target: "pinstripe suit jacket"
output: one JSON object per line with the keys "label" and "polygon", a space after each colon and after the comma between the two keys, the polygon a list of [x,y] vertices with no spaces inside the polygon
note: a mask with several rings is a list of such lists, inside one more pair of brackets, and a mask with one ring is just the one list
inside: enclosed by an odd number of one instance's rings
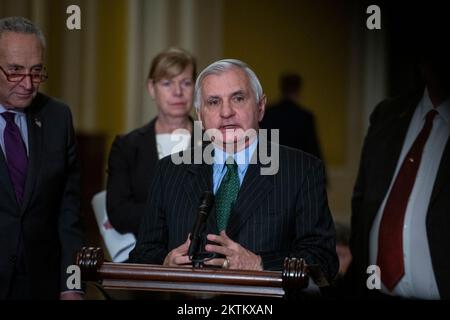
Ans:
{"label": "pinstripe suit jacket", "polygon": [[[240,190],[226,230],[229,238],[262,257],[264,268],[268,270],[281,270],[285,257],[302,257],[310,264],[319,264],[328,278],[334,277],[338,268],[338,262],[335,250],[335,233],[333,221],[329,211],[324,183],[324,168],[321,161],[314,157],[298,150],[280,146],[279,155],[279,171],[274,175],[260,175],[261,163],[250,164]],[[161,264],[168,252],[182,244],[192,230],[197,216],[197,211],[203,191],[212,189],[212,166],[206,164],[192,165],[186,164],[174,165],[169,156],[159,161],[141,226],[136,246],[130,256],[131,261],[138,263],[146,263]],[[218,233],[214,207],[207,221],[206,233]]]}

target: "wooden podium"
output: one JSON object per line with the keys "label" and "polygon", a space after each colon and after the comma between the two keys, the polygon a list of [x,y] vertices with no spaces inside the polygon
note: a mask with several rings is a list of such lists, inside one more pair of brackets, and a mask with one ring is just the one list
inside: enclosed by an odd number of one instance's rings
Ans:
{"label": "wooden podium", "polygon": [[303,259],[285,259],[283,271],[249,271],[212,268],[170,267],[158,265],[118,263],[105,262],[102,248],[91,248],[83,247],[77,255],[76,263],[80,268],[83,281],[94,281],[104,289],[111,290],[136,290],[185,293],[207,293],[217,295],[241,295],[263,297],[287,297],[296,295],[302,290],[308,287],[309,281],[309,269]]}

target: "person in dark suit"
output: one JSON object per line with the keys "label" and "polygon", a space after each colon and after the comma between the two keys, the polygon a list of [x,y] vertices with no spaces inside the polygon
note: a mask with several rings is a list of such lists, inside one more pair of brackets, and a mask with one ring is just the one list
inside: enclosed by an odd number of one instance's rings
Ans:
{"label": "person in dark suit", "polygon": [[[193,143],[193,121],[189,116],[192,106],[194,83],[196,72],[196,64],[194,58],[186,51],[174,47],[159,54],[153,59],[148,76],[147,85],[148,92],[155,101],[158,109],[158,115],[146,125],[136,129],[126,135],[118,136],[113,143],[109,157],[107,188],[107,212],[112,225],[119,233],[126,233],[130,232],[137,235],[155,166],[159,159],[171,153],[180,151],[179,146],[186,148]],[[180,132],[175,140],[171,140],[174,132],[180,129],[184,129],[184,134]]]}
{"label": "person in dark suit", "polygon": [[64,104],[38,92],[40,83],[47,79],[43,61],[45,42],[42,32],[28,20],[18,17],[0,19],[0,142],[1,146],[0,163],[0,299],[81,299],[80,292],[73,291],[67,285],[67,266],[74,264],[76,251],[82,247],[84,238],[81,226],[80,205],[79,165],[70,109]]}
{"label": "person in dark suit", "polygon": [[[353,258],[348,274],[348,282],[353,295],[384,298],[391,296],[420,299],[450,299],[450,232],[450,140],[450,69],[448,49],[428,50],[445,38],[433,38],[434,33],[414,34],[416,41],[420,38],[420,45],[413,47],[425,83],[410,93],[383,101],[375,109],[370,118],[370,126],[364,142],[358,176],[353,192],[352,207],[351,247]],[[378,277],[381,290],[368,290],[366,281],[370,275],[366,272],[369,265],[378,265],[380,273]]]}
{"label": "person in dark suit", "polygon": [[[153,263],[174,266],[192,263],[187,253],[190,242],[188,238],[196,219],[202,193],[209,190],[214,193],[214,206],[206,222],[207,244],[204,249],[208,252],[223,256],[206,261],[205,265],[242,270],[281,270],[284,258],[289,256],[303,258],[310,264],[319,264],[328,279],[333,278],[339,268],[335,247],[335,230],[328,206],[324,182],[324,168],[320,160],[301,151],[284,146],[267,144],[258,137],[258,124],[264,114],[266,98],[256,75],[246,64],[238,60],[229,59],[215,62],[202,71],[196,83],[194,103],[206,133],[214,141],[203,149],[192,149],[181,154],[193,153],[194,163],[188,161],[175,165],[174,156],[163,159],[158,163],[135,249],[130,253],[131,261],[138,263]],[[276,164],[269,173],[265,171],[261,159],[261,151],[265,148],[270,155],[280,154],[273,160]],[[201,158],[202,152],[212,147],[212,151]],[[196,155],[200,155],[200,161],[196,163]]]}
{"label": "person in dark suit", "polygon": [[317,133],[314,114],[299,103],[303,80],[300,75],[288,73],[281,76],[280,81],[281,100],[277,103],[268,107],[264,117],[260,124],[263,129],[279,129],[279,142],[284,145],[304,151],[313,155],[323,160],[323,157]]}

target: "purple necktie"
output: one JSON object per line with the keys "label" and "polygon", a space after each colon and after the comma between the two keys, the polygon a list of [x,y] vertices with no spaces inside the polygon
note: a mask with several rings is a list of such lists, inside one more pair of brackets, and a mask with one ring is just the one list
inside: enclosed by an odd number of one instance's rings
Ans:
{"label": "purple necktie", "polygon": [[25,185],[28,161],[26,147],[22,138],[20,130],[14,121],[15,114],[10,112],[4,112],[0,115],[6,120],[6,125],[4,131],[4,135],[5,153],[10,176],[19,205],[21,205],[23,198]]}

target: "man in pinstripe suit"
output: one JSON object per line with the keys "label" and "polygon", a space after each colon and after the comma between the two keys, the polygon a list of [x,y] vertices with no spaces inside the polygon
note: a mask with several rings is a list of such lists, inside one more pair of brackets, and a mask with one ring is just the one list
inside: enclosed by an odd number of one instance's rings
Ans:
{"label": "man in pinstripe suit", "polygon": [[[206,222],[206,230],[209,242],[205,247],[206,251],[217,253],[225,257],[209,260],[205,264],[245,270],[281,270],[285,256],[303,258],[310,264],[319,264],[329,280],[334,277],[339,266],[335,250],[335,234],[334,225],[329,211],[324,183],[324,167],[320,160],[301,151],[272,143],[266,146],[252,132],[257,132],[264,113],[266,99],[256,75],[245,63],[237,60],[222,60],[209,65],[199,76],[196,83],[194,103],[201,121],[213,141],[213,163],[190,164],[184,163],[176,165],[169,156],[159,162],[149,195],[148,205],[142,222],[136,247],[130,256],[133,262],[162,264],[172,266],[190,264],[190,259],[187,253],[190,243],[188,236],[195,222],[202,192],[212,189],[216,198],[216,204]],[[225,229],[218,227],[218,199],[222,183],[231,167],[225,163],[234,162],[239,190],[231,208]],[[278,147],[279,156],[277,173],[270,175],[261,174],[263,166],[258,156],[265,146],[271,153]],[[195,149],[186,152],[196,153]]]}

